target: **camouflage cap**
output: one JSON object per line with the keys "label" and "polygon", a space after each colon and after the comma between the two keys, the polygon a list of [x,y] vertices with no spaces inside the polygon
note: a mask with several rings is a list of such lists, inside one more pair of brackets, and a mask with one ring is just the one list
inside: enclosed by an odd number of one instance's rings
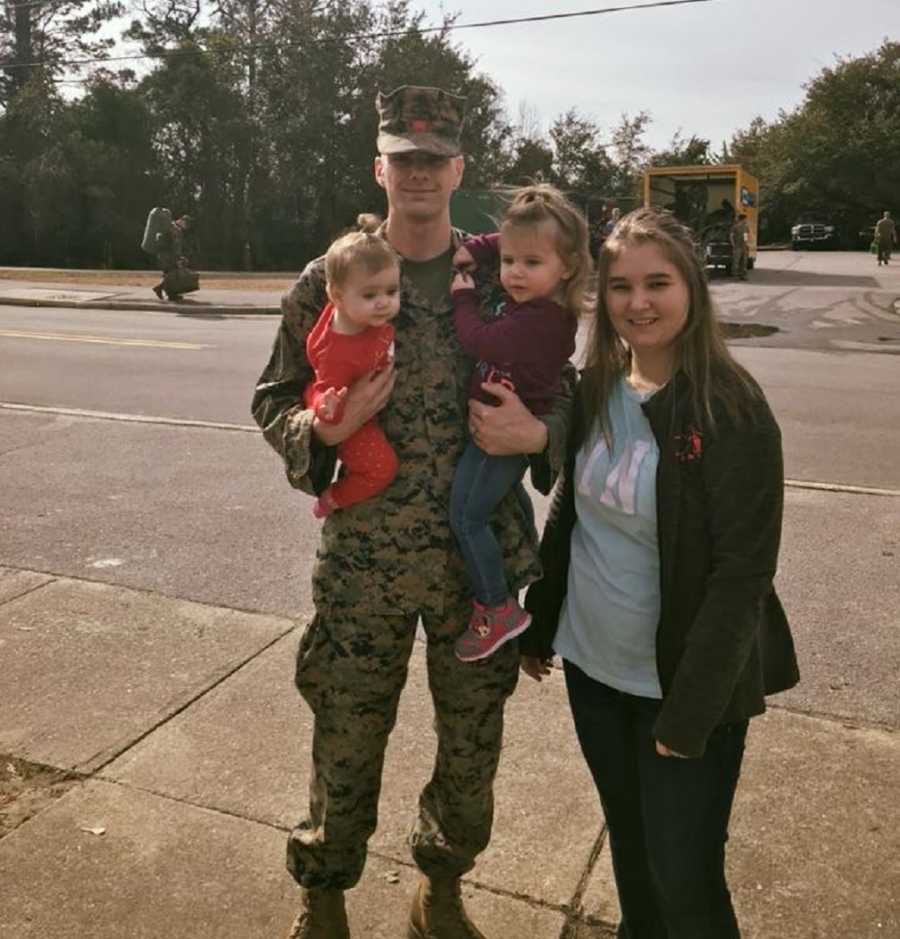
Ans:
{"label": "camouflage cap", "polygon": [[439,88],[420,86],[402,86],[386,94],[379,93],[376,100],[379,122],[377,148],[381,155],[419,150],[441,156],[455,156],[461,153],[460,135],[464,117],[465,98],[451,94]]}

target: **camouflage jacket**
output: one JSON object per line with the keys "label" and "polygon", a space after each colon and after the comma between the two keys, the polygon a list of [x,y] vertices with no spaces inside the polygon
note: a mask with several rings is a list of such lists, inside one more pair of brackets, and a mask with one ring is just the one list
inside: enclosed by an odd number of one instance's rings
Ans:
{"label": "camouflage jacket", "polygon": [[[449,494],[455,466],[466,442],[467,390],[473,364],[462,351],[455,334],[449,292],[445,302],[435,306],[402,274],[400,311],[394,321],[396,382],[391,398],[377,418],[399,457],[400,470],[391,485],[380,495],[334,513],[325,520],[313,575],[313,599],[319,611],[363,609],[374,614],[429,612],[440,617],[448,586],[467,592],[462,564],[449,524]],[[326,300],[323,258],[311,262],[282,301],[282,320],[269,361],[257,383],[251,412],[271,446],[282,456],[290,485],[311,494],[321,492],[333,479],[336,462],[335,449],[324,446],[312,432],[313,414],[302,403],[302,392],[313,373],[305,355],[305,339]],[[511,492],[500,504],[492,521],[505,552],[509,582],[515,590],[540,577],[536,530],[519,492]],[[531,459],[532,483],[541,491],[548,493],[563,463],[575,374],[569,366],[553,411],[541,417],[549,431],[547,450]],[[486,300],[497,288],[495,272],[479,270],[475,284]],[[454,248],[463,235],[453,231]]]}
{"label": "camouflage jacket", "polygon": [[167,271],[176,267],[179,258],[185,254],[184,243],[184,235],[182,229],[172,222],[168,228],[158,233],[156,239],[157,258],[160,269]]}

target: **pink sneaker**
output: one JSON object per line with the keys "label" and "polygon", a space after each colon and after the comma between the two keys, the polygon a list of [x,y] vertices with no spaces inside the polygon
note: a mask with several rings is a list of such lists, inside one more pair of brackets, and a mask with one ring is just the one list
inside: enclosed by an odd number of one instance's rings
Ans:
{"label": "pink sneaker", "polygon": [[473,613],[467,629],[455,643],[455,653],[457,658],[464,662],[476,661],[487,657],[507,641],[518,636],[527,628],[531,621],[531,616],[521,608],[514,597],[509,597],[505,603],[499,606],[487,607],[477,601],[473,601]]}

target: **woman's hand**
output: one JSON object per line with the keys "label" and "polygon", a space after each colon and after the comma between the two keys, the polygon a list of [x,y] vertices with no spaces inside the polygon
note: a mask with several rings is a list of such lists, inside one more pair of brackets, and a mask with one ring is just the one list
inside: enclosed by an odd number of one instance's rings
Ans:
{"label": "woman's hand", "polygon": [[396,378],[393,361],[385,367],[365,374],[350,386],[345,398],[343,418],[338,422],[330,424],[315,418],[313,425],[313,431],[321,442],[328,446],[334,446],[344,441],[380,411],[388,401],[393,390]]}
{"label": "woman's hand", "polygon": [[471,437],[481,450],[490,455],[507,455],[540,453],[546,448],[548,436],[547,427],[528,410],[515,393],[500,383],[484,382],[481,387],[501,402],[497,407],[473,399],[469,400],[469,429]]}
{"label": "woman's hand", "polygon": [[541,682],[544,676],[548,676],[551,672],[550,663],[549,659],[545,660],[535,656],[523,655],[520,658],[520,669],[527,675],[538,682]]}
{"label": "woman's hand", "polygon": [[671,757],[683,759],[688,759],[690,758],[669,748],[658,740],[655,742],[657,754],[664,757]]}

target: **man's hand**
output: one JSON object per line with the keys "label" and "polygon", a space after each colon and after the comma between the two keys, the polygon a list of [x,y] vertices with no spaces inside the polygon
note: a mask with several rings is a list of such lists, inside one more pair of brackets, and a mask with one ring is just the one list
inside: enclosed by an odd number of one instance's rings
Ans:
{"label": "man's hand", "polygon": [[538,682],[542,681],[544,676],[551,675],[550,660],[545,660],[535,656],[520,655],[520,669],[527,675]]}
{"label": "man's hand", "polygon": [[457,271],[452,280],[450,289],[452,293],[464,289],[473,289],[475,285],[471,275],[463,271]]}
{"label": "man's hand", "polygon": [[314,420],[313,429],[320,442],[328,446],[334,446],[344,441],[380,411],[388,401],[393,390],[396,378],[393,361],[384,368],[365,374],[350,386],[346,394],[343,416],[339,422],[330,424],[318,419]]}
{"label": "man's hand", "polygon": [[452,266],[459,271],[471,271],[477,266],[473,257],[466,247],[460,246],[453,255],[452,262]]}
{"label": "man's hand", "polygon": [[490,455],[505,455],[541,453],[546,447],[548,438],[547,426],[528,410],[515,393],[500,383],[484,382],[481,387],[501,402],[497,407],[473,399],[469,400],[469,430],[473,440],[481,450]]}

